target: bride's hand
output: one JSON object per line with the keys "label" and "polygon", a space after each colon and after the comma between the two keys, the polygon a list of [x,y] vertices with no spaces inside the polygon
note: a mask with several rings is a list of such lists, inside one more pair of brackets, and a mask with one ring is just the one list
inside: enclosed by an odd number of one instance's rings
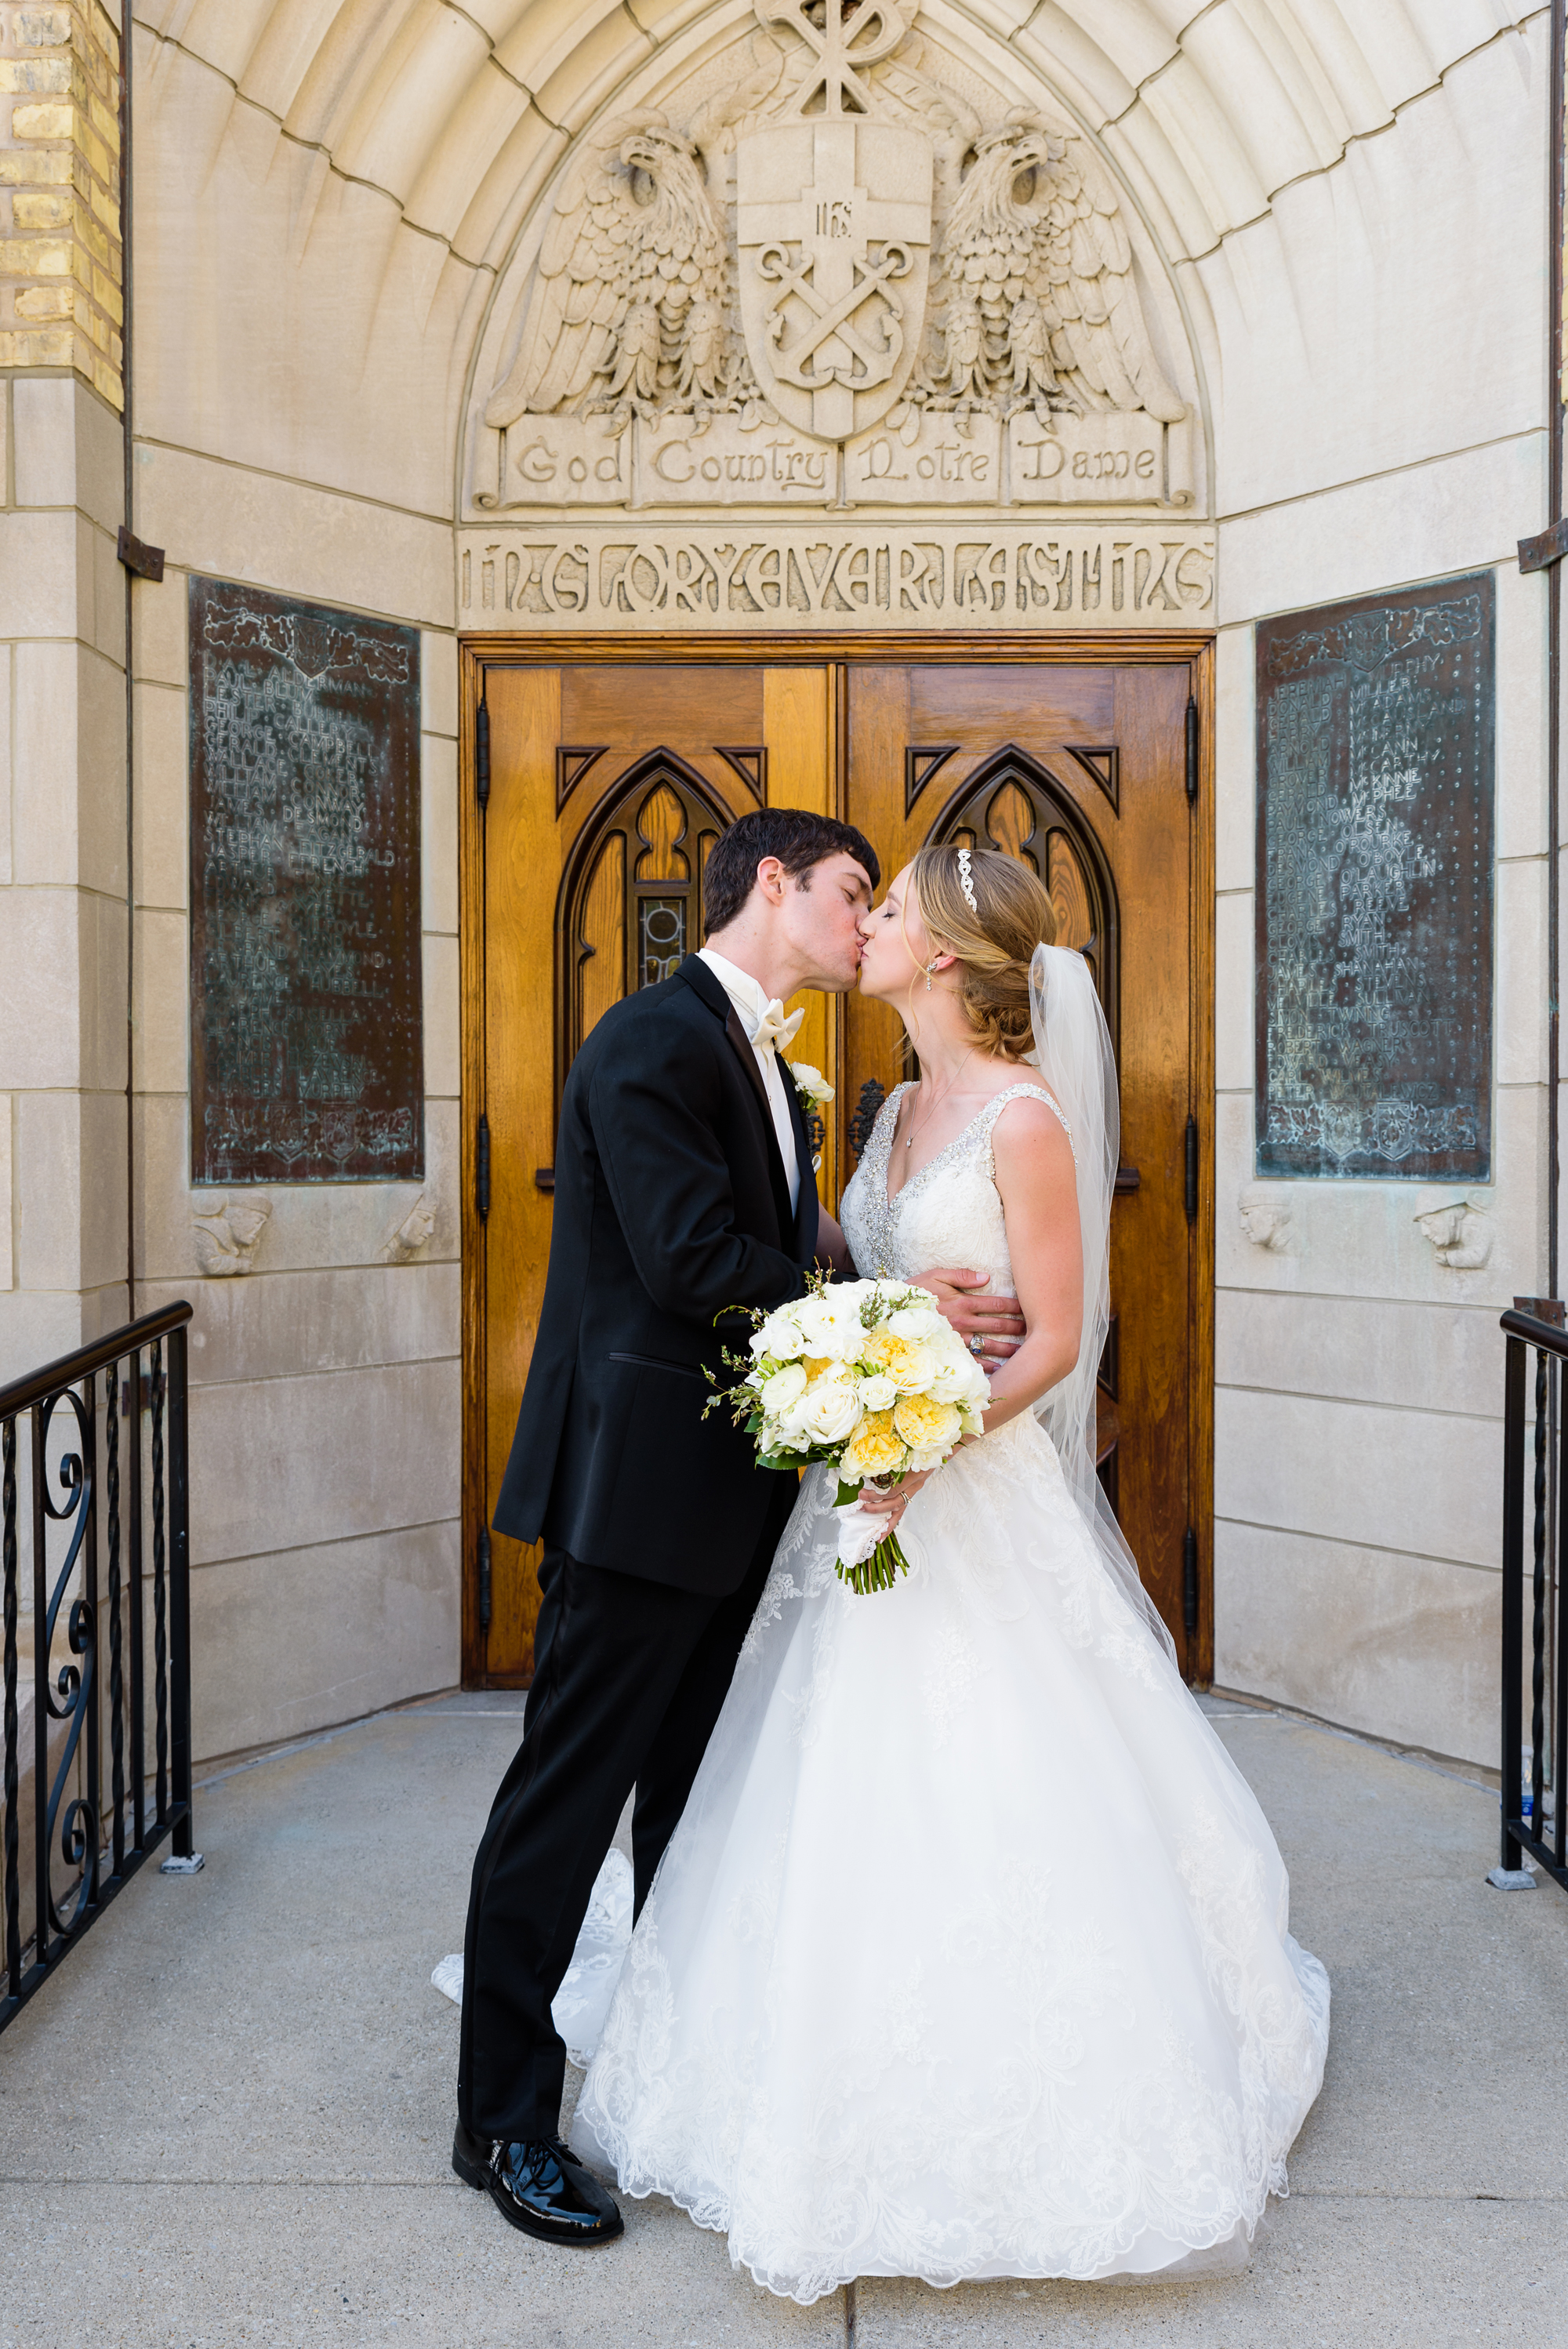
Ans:
{"label": "bride's hand", "polygon": [[859,1496],[860,1506],[870,1514],[885,1515],[890,1518],[889,1530],[895,1532],[909,1502],[935,1472],[929,1470],[907,1475],[892,1486],[886,1488],[869,1483],[862,1485]]}
{"label": "bride's hand", "polygon": [[915,1277],[914,1284],[930,1291],[940,1311],[989,1373],[1016,1352],[1026,1332],[1017,1298],[1001,1293],[989,1296],[979,1293],[988,1286],[990,1276],[969,1268],[945,1267],[925,1270]]}

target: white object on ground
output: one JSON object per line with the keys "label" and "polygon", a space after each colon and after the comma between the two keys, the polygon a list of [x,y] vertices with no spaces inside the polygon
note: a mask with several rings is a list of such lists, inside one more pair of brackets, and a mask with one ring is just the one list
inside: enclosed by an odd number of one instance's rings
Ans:
{"label": "white object on ground", "polygon": [[[632,1931],[634,1899],[633,1869],[624,1853],[613,1847],[600,1868],[570,1965],[552,2002],[552,2021],[565,2044],[570,2060],[583,2069],[591,2062],[619,1977]],[[460,2006],[465,1966],[461,1951],[444,1957],[431,1973],[432,1986]]]}

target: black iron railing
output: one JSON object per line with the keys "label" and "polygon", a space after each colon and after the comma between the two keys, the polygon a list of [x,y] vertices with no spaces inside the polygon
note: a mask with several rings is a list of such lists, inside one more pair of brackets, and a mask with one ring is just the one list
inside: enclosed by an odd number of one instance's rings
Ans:
{"label": "black iron railing", "polygon": [[[0,1885],[4,1971],[0,1978],[1,2031],[159,1845],[171,1840],[170,1871],[200,1867],[192,1847],[190,1672],[186,1327],[193,1309],[182,1301],[136,1321],[0,1389],[0,1486],[3,1490],[4,1660],[4,1864]],[[31,1721],[21,1724],[18,1663],[29,1629]],[[30,1586],[30,1619],[22,1607],[24,1575]]]}
{"label": "black iron railing", "polygon": [[[1500,1867],[1488,1880],[1505,1887],[1531,1881],[1522,1864],[1524,1851],[1563,1886],[1568,1887],[1565,1839],[1568,1810],[1562,1798],[1562,1776],[1568,1726],[1568,1610],[1559,1604],[1568,1557],[1568,1512],[1556,1511],[1555,1546],[1551,1539],[1549,1453],[1554,1435],[1559,1450],[1556,1493],[1568,1493],[1568,1424],[1556,1426],[1556,1364],[1568,1359],[1568,1341],[1558,1306],[1553,1322],[1518,1309],[1501,1315],[1506,1348],[1501,1635],[1501,1847]],[[1525,1503],[1527,1442],[1531,1463],[1532,1508],[1530,1576],[1529,1735],[1525,1738]],[[1532,1428],[1526,1404],[1527,1355],[1535,1350]]]}

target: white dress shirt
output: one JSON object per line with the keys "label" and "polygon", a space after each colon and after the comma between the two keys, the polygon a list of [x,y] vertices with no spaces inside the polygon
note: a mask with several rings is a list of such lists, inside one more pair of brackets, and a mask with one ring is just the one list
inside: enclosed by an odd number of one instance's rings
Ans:
{"label": "white dress shirt", "polygon": [[786,1094],[786,1081],[779,1067],[778,1052],[771,1041],[760,1045],[755,1040],[767,1011],[781,1008],[768,999],[757,979],[709,947],[703,947],[698,953],[724,988],[751,1042],[769,1102],[788,1184],[792,1212],[798,1207],[800,1180],[795,1138]]}

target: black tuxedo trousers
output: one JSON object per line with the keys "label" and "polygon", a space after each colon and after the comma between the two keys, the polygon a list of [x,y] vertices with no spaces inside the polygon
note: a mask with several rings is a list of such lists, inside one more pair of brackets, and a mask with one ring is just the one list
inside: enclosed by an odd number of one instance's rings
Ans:
{"label": "black tuxedo trousers", "polygon": [[695,956],[671,979],[617,1004],[598,1023],[567,1077],[557,1133],[551,1257],[542,1309],[495,1526],[522,1542],[542,1541],[542,1604],[522,1744],[499,1790],[474,1865],[466,1940],[459,2100],[460,2121],[480,2137],[535,2139],[558,2128],[565,2054],[550,2013],[622,1810],[634,1786],[634,1862],[638,1909],[678,1818],[729,1686],[737,1656],[798,1490],[795,1477],[757,1468],[751,1440],[718,1411],[705,1420],[706,1369],[725,1379],[723,1347],[744,1340],[746,1324],[714,1325],[727,1306],[771,1308],[798,1294],[815,1250],[818,1210],[805,1119],[792,1084],[786,1084],[800,1179],[793,1205],[757,1057],[714,972]]}
{"label": "black tuxedo trousers", "polygon": [[739,1651],[795,1497],[795,1480],[776,1478],[759,1537],[736,1589],[718,1599],[582,1564],[562,1550],[547,1550],[540,1574],[542,1596],[522,1744],[500,1787],[475,1860],[467,1932],[459,2089],[459,2118],[477,2136],[505,2140],[538,2138],[558,2129],[566,2053],[550,2013],[587,1909],[594,1878],[633,1786],[634,1905],[639,1914],[725,1701]]}

